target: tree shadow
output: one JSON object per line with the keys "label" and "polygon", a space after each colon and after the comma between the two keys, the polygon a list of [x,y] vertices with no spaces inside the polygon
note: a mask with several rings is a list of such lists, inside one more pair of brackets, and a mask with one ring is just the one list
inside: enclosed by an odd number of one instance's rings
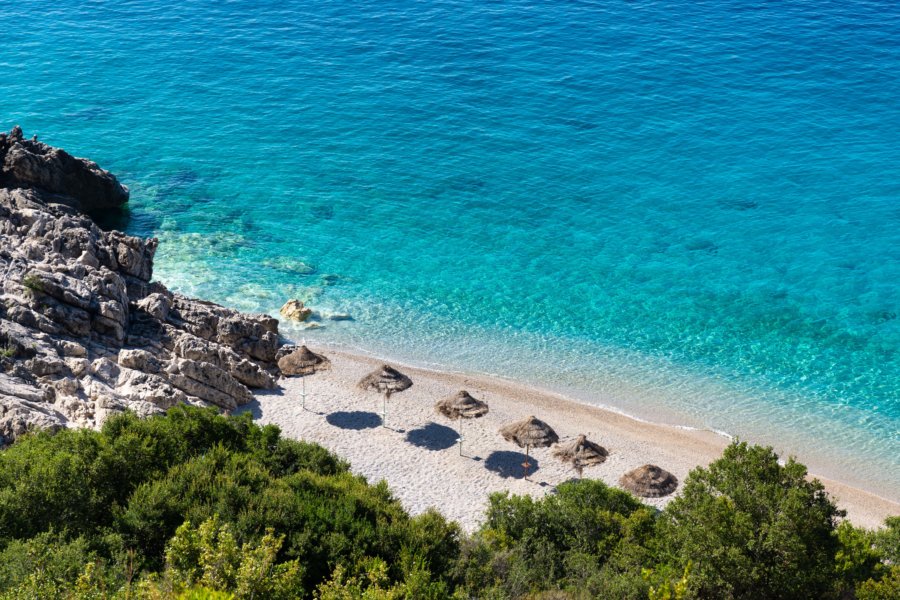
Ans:
{"label": "tree shadow", "polygon": [[458,433],[452,428],[432,422],[423,427],[409,431],[406,435],[406,441],[412,445],[434,451],[447,449],[458,443]]}
{"label": "tree shadow", "polygon": [[254,420],[259,420],[262,416],[262,409],[258,399],[253,399],[248,403],[238,407],[232,411],[231,415],[238,415],[249,412]]}
{"label": "tree shadow", "polygon": [[[524,468],[522,464],[526,459],[526,454],[515,451],[494,451],[485,459],[484,466],[490,471],[495,473],[504,478],[513,478],[520,479],[524,478]],[[539,462],[534,456],[529,456],[528,461],[531,465],[528,470],[529,476],[533,475],[539,468]]]}
{"label": "tree shadow", "polygon": [[325,418],[329,424],[339,428],[346,429],[358,430],[374,428],[381,426],[381,417],[376,413],[361,411],[340,411],[329,414]]}

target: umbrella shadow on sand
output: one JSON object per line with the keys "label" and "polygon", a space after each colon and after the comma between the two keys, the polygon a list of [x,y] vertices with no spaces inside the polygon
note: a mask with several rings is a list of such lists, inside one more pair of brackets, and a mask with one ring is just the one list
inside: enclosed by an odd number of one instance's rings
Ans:
{"label": "umbrella shadow on sand", "polygon": [[327,415],[325,418],[329,424],[342,429],[360,430],[379,427],[381,424],[381,418],[377,413],[362,411],[339,411]]}
{"label": "umbrella shadow on sand", "polygon": [[432,422],[420,428],[412,430],[406,433],[406,441],[414,446],[435,451],[447,449],[455,445],[458,441],[458,433],[452,428]]}
{"label": "umbrella shadow on sand", "polygon": [[[522,464],[526,459],[526,454],[515,451],[493,451],[485,460],[484,464],[485,468],[503,478],[511,478],[520,479],[524,478],[525,473]],[[534,474],[539,468],[539,462],[534,456],[527,457],[530,464],[529,473]]]}

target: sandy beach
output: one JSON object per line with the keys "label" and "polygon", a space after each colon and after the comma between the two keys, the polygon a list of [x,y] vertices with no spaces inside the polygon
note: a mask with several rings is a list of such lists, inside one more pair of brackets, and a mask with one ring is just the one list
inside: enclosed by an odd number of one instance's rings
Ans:
{"label": "sandy beach", "polygon": [[[614,487],[622,473],[646,463],[660,465],[683,481],[691,469],[717,459],[729,439],[716,433],[643,422],[615,412],[569,400],[563,396],[518,385],[499,378],[437,372],[396,365],[415,382],[412,388],[394,395],[387,404],[387,427],[381,427],[382,396],[357,389],[358,380],[383,362],[375,358],[327,350],[333,369],[306,378],[306,411],[301,406],[302,379],[282,379],[280,390],[257,394],[255,401],[240,410],[252,412],[258,423],[278,425],[287,436],[321,444],[351,463],[353,471],[374,482],[385,479],[404,506],[415,515],[433,507],[471,532],[481,523],[489,494],[500,491],[537,496],[552,493],[556,485],[576,476],[573,470],[552,456],[550,449],[532,449],[534,469],[529,481],[523,478],[524,450],[502,439],[497,430],[504,424],[532,415],[549,423],[563,440],[584,433],[611,453],[604,464],[586,470],[584,476],[599,479]],[[854,524],[876,528],[888,515],[900,515],[900,504],[833,480],[821,480]],[[490,413],[480,419],[465,421],[463,457],[458,452],[456,424],[435,412],[434,402],[462,389],[489,403]],[[644,501],[661,508],[675,496]]]}

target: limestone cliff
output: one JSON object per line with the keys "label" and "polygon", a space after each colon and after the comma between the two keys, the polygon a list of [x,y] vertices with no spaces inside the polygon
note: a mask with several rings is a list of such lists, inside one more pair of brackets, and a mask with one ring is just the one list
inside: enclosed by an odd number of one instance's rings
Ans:
{"label": "limestone cliff", "polygon": [[278,320],[265,315],[246,315],[211,303],[174,294],[151,278],[157,241],[129,236],[117,231],[102,231],[87,214],[121,207],[128,199],[128,191],[113,175],[90,162],[34,140],[25,139],[19,127],[0,135],[0,447],[32,427],[99,426],[108,415],[129,409],[143,416],[162,411],[179,402],[217,406],[228,411],[251,400],[250,388],[274,388],[279,347]]}

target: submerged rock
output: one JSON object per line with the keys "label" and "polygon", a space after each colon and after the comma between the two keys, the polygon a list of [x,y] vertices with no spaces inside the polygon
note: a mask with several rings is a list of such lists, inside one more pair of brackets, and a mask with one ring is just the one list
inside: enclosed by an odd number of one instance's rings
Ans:
{"label": "submerged rock", "polygon": [[286,273],[305,276],[314,274],[317,270],[315,266],[306,263],[301,261],[295,261],[287,259],[269,259],[262,262],[263,266]]}
{"label": "submerged rock", "polygon": [[175,294],[151,279],[157,240],[137,238],[118,231],[102,231],[84,212],[120,207],[128,198],[127,188],[95,164],[39,142],[24,139],[19,128],[0,136],[0,271],[4,274],[0,282],[0,445],[8,443],[32,427],[52,429],[71,425],[97,427],[109,416],[129,409],[140,415],[154,414],[179,403],[216,406],[229,410],[252,400],[251,388],[274,388],[279,346],[278,321],[266,315],[248,315],[211,303]]}
{"label": "submerged rock", "polygon": [[348,313],[328,313],[327,316],[328,319],[334,321],[351,321],[355,319]]}

